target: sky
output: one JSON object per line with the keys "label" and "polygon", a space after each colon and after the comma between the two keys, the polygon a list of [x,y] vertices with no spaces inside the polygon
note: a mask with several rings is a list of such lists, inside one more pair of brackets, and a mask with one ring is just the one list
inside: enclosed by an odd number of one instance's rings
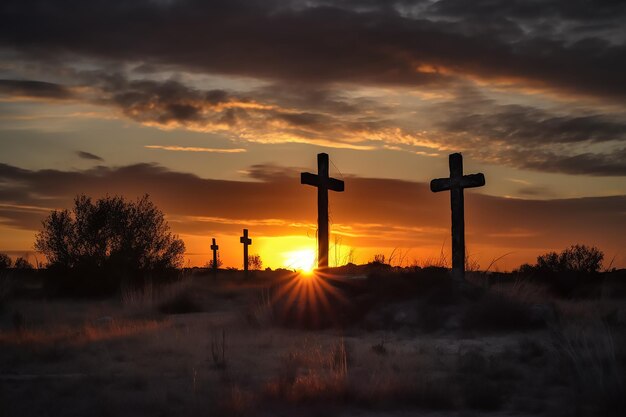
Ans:
{"label": "sky", "polygon": [[327,1],[279,0],[175,0],[95,1],[3,0],[0,9],[0,252],[34,258],[33,241],[44,217],[53,209],[70,208],[75,195],[123,195],[132,200],[148,193],[167,218],[173,232],[185,240],[187,265],[203,266],[210,258],[211,238],[216,238],[224,266],[241,267],[240,231],[248,227],[253,242],[250,251],[259,254],[267,267],[297,267],[316,246],[316,191],[299,183],[299,173],[316,170],[316,153],[330,154],[332,176],[345,181],[345,193],[330,193],[331,265],[352,261],[363,264],[381,253],[398,263],[423,265],[450,258],[450,193],[430,193],[429,180],[448,176],[448,154],[462,152],[466,173],[485,173],[486,187],[466,190],[466,243],[469,257],[483,269],[510,270],[547,252],[579,243],[597,246],[606,253],[606,266],[626,267],[626,25],[626,2],[614,0],[428,0],[406,1],[352,0]]}

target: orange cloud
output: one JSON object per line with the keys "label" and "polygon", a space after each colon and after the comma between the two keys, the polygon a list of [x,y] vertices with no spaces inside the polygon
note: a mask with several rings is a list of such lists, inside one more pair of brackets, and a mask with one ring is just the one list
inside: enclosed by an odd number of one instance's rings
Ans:
{"label": "orange cloud", "polygon": [[196,152],[219,153],[241,153],[246,152],[246,149],[240,148],[229,149],[219,148],[192,147],[186,147],[170,145],[145,145],[144,148],[170,151],[191,152]]}

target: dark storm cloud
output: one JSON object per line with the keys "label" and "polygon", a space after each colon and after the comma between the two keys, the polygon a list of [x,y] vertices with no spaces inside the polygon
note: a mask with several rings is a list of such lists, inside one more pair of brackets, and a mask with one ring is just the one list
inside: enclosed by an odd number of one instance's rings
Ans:
{"label": "dark storm cloud", "polygon": [[[147,192],[174,222],[175,231],[196,234],[218,230],[233,233],[239,232],[241,224],[251,224],[275,235],[289,234],[289,224],[313,223],[315,215],[315,191],[299,184],[298,169],[259,164],[251,168],[250,175],[262,181],[248,182],[205,179],[189,174],[171,171],[153,164],[143,164],[114,168],[99,167],[83,171],[25,170],[0,163],[0,221],[29,230],[39,227],[39,220],[45,216],[49,208],[69,207],[75,194],[88,191],[93,197],[120,194],[132,199]],[[466,196],[468,229],[474,244],[501,244],[507,247],[531,248],[538,247],[559,247],[586,239],[610,248],[624,248],[626,236],[622,232],[626,226],[626,196],[536,201],[495,197],[468,192]],[[351,231],[365,235],[359,241],[364,245],[411,245],[419,242],[440,244],[449,235],[449,195],[429,192],[428,184],[397,180],[351,177],[346,179],[346,193],[331,195],[333,223],[352,227]],[[406,232],[414,229],[420,233]]]}
{"label": "dark storm cloud", "polygon": [[[398,2],[384,8],[379,2],[342,2],[339,7],[292,1],[188,1],[159,2],[144,0],[130,3],[119,0],[97,2],[69,1],[61,2],[6,0],[0,8],[3,24],[0,28],[0,43],[32,57],[58,62],[69,54],[121,61],[143,61],[147,66],[162,64],[189,70],[242,75],[293,82],[323,82],[379,83],[415,86],[446,83],[460,74],[484,78],[524,79],[531,84],[573,92],[624,98],[626,94],[626,47],[622,38],[591,32],[584,36],[575,28],[550,23],[554,27],[565,27],[556,37],[537,30],[542,21],[540,2],[532,2],[530,6],[519,2],[481,2],[478,6],[484,13],[476,13],[473,2],[448,2],[414,6],[411,2]],[[579,18],[588,26],[603,27],[626,17],[623,6],[612,2],[570,2],[548,1],[548,13],[555,20]],[[422,63],[442,71],[415,71]],[[477,15],[490,17],[476,22]],[[515,19],[527,19],[521,24]]]}
{"label": "dark storm cloud", "polygon": [[511,164],[524,168],[548,172],[575,174],[581,174],[603,176],[626,176],[626,147],[609,153],[584,153],[570,156],[557,154],[552,152],[533,152],[529,151],[513,152],[511,156],[507,156],[511,159]]}
{"label": "dark storm cloud", "polygon": [[604,114],[591,110],[562,108],[560,112],[522,105],[503,105],[485,97],[479,92],[471,89],[461,91],[455,100],[436,105],[430,112],[438,115],[435,125],[445,139],[441,141],[450,148],[466,150],[471,150],[474,157],[489,162],[538,171],[582,175],[609,176],[626,176],[626,124],[623,113]]}
{"label": "dark storm cloud", "polygon": [[0,95],[6,95],[22,97],[53,99],[67,99],[73,97],[70,89],[62,85],[47,82],[28,80],[5,80],[0,80]]}
{"label": "dark storm cloud", "polygon": [[549,143],[574,143],[586,141],[591,142],[626,141],[626,122],[602,114],[572,115],[559,115],[540,109],[526,106],[514,105],[494,105],[478,113],[461,109],[450,113],[448,118],[439,125],[446,131],[456,133],[469,133],[476,136],[505,141],[509,144],[523,145],[529,147]]}
{"label": "dark storm cloud", "polygon": [[459,17],[478,16],[504,16],[519,19],[544,19],[552,17],[556,17],[567,20],[593,21],[594,19],[607,20],[617,20],[626,13],[626,4],[619,0],[510,0],[504,1],[482,0],[439,0],[432,5],[432,11],[443,15]]}
{"label": "dark storm cloud", "polygon": [[99,161],[104,161],[104,159],[92,153],[84,151],[77,151],[76,153],[80,158],[88,160]]}

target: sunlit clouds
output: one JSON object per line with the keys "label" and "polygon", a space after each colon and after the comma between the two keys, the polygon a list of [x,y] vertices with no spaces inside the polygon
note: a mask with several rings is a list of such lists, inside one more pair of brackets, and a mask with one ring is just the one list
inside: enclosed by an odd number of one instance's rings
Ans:
{"label": "sunlit clouds", "polygon": [[467,193],[468,251],[484,264],[510,252],[497,266],[510,269],[544,251],[579,243],[596,244],[626,266],[623,235],[626,183],[626,39],[623,28],[626,17],[626,3],[547,0],[532,2],[443,0],[439,1],[282,1],[197,0],[108,2],[5,0],[0,7],[0,232],[0,250],[15,254],[33,250],[27,236],[35,234],[47,209],[66,208],[76,194],[141,196],[147,192],[164,211],[174,231],[185,239],[189,265],[205,265],[211,236],[219,239],[225,266],[240,267],[238,236],[245,226],[255,239],[250,251],[262,256],[265,266],[306,270],[316,238],[315,195],[301,190],[298,173],[313,170],[317,152],[330,153],[332,175],[346,181],[346,193],[331,200],[331,263],[366,262],[378,253],[402,253],[406,263],[437,257],[449,246],[448,200],[431,194],[425,185],[433,178],[447,175],[447,154],[461,151],[469,172],[485,172],[488,186]]}
{"label": "sunlit clouds", "polygon": [[145,145],[144,147],[148,149],[152,149],[169,151],[182,152],[197,152],[220,153],[237,153],[246,152],[246,150],[242,148],[234,148],[230,149],[214,148],[192,147],[173,146],[163,145]]}

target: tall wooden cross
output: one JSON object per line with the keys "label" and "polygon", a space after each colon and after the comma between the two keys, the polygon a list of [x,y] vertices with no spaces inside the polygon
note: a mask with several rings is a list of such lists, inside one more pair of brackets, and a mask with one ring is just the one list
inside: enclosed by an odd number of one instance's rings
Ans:
{"label": "tall wooden cross", "polygon": [[252,240],[248,237],[248,229],[243,229],[243,236],[240,237],[240,243],[242,243],[244,248],[243,255],[243,259],[244,271],[248,273],[248,246],[252,244]]}
{"label": "tall wooden cross", "polygon": [[329,239],[328,206],[328,190],[339,192],[344,192],[344,181],[329,177],[329,161],[328,154],[324,153],[317,154],[318,170],[318,175],[306,172],[301,174],[301,184],[309,185],[317,187],[318,191],[318,268],[328,268]]}
{"label": "tall wooden cross", "polygon": [[450,177],[434,179],[431,181],[430,186],[432,192],[437,192],[450,190],[451,200],[452,222],[452,261],[453,277],[461,282],[464,278],[465,268],[465,243],[464,220],[464,189],[485,186],[485,178],[482,173],[466,175],[463,175],[463,166],[462,155],[458,153],[449,154],[449,161]]}
{"label": "tall wooden cross", "polygon": [[217,254],[219,247],[216,243],[216,242],[215,238],[212,238],[212,243],[211,247],[210,247],[213,253],[213,269],[216,270],[218,269]]}

